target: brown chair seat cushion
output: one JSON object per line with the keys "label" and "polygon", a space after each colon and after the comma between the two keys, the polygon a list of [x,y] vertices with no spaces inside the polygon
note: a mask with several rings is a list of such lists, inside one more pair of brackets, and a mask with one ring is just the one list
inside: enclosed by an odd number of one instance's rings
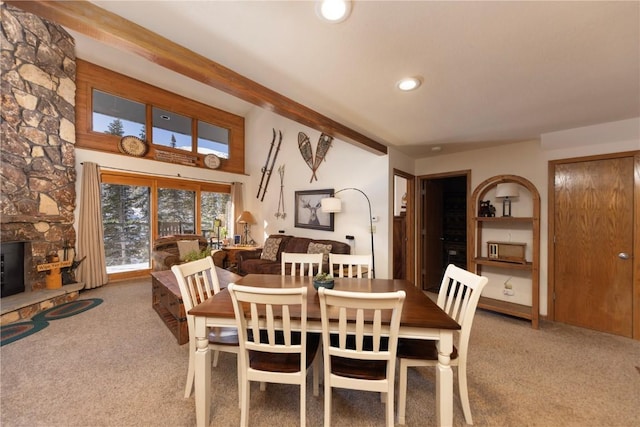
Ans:
{"label": "brown chair seat cushion", "polygon": [[[300,355],[296,353],[284,353],[280,354],[274,353],[268,353],[253,351],[249,351],[249,364],[251,368],[264,371],[292,373],[300,371]],[[307,368],[312,364],[320,343],[320,335],[315,333],[307,333],[306,362]],[[293,343],[300,343],[299,334],[297,340],[294,335]],[[283,342],[281,337],[276,337],[276,342]]]}
{"label": "brown chair seat cushion", "polygon": [[[398,342],[397,355],[398,358],[428,360],[438,360],[438,352],[434,341],[430,340],[410,339],[399,338]],[[451,357],[452,360],[458,358],[457,348],[454,345]]]}
{"label": "brown chair seat cushion", "polygon": [[[345,357],[331,356],[331,372],[337,375],[350,378],[369,380],[382,380],[386,378],[387,361],[381,361],[343,358]],[[356,349],[355,336],[349,335],[346,340],[346,348],[351,349]],[[367,350],[372,350],[372,341],[371,337],[364,336],[363,348]],[[388,339],[382,338],[381,346],[383,351],[388,348]],[[332,334],[330,339],[333,345],[337,345],[337,335]]]}

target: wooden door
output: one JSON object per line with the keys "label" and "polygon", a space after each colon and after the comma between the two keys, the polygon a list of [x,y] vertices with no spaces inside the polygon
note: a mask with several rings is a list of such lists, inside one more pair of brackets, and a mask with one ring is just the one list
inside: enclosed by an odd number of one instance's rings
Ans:
{"label": "wooden door", "polygon": [[406,221],[406,215],[402,215],[398,216],[394,216],[393,229],[393,279],[406,279],[406,271],[405,267],[406,263],[406,248],[407,244]]}
{"label": "wooden door", "polygon": [[422,289],[425,290],[433,288],[438,289],[442,279],[442,259],[443,243],[442,222],[443,208],[442,203],[443,185],[441,180],[437,179],[429,179],[423,181],[422,198],[422,213],[423,217],[422,224],[423,247],[422,272]]}
{"label": "wooden door", "polygon": [[598,159],[556,165],[554,188],[554,237],[555,241],[553,262],[555,299],[553,304],[555,320],[578,326],[629,337],[633,335],[633,266],[632,257],[634,241],[633,227],[634,209],[634,157]]}

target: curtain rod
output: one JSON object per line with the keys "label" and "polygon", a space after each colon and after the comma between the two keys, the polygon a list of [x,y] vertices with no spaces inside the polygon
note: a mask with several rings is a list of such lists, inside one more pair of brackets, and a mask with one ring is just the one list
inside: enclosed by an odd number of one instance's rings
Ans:
{"label": "curtain rod", "polygon": [[[146,173],[138,171],[126,169],[110,167],[105,167],[104,170],[114,170],[134,173],[144,175],[151,176],[155,176],[177,178],[209,182],[209,183],[230,184],[241,184],[243,183],[232,181],[221,181],[211,180],[199,178],[194,178],[181,176],[180,174],[173,175],[169,174],[151,173]],[[84,162],[80,162],[80,166],[84,164]]]}

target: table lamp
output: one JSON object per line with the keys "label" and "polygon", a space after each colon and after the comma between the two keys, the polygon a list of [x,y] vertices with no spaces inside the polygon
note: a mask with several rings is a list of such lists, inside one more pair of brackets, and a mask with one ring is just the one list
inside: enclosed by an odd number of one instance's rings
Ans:
{"label": "table lamp", "polygon": [[248,245],[248,241],[249,229],[250,225],[256,223],[256,221],[252,214],[248,211],[243,211],[237,219],[236,222],[244,225],[244,239],[242,243],[244,245]]}
{"label": "table lamp", "polygon": [[503,217],[511,217],[511,198],[519,196],[519,189],[517,183],[501,183],[497,185],[496,194],[496,198],[503,198]]}

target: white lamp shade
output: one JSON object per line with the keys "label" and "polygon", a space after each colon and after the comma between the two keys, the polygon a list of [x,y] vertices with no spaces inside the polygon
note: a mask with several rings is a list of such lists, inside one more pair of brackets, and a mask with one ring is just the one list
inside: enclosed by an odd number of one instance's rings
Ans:
{"label": "white lamp shade", "polygon": [[514,183],[501,183],[497,185],[496,193],[496,197],[500,198],[509,197],[519,197],[519,189],[518,184]]}
{"label": "white lamp shade", "polygon": [[327,198],[321,199],[321,211],[325,213],[334,213],[341,212],[341,200],[334,197]]}

